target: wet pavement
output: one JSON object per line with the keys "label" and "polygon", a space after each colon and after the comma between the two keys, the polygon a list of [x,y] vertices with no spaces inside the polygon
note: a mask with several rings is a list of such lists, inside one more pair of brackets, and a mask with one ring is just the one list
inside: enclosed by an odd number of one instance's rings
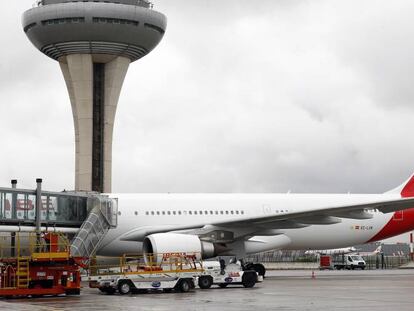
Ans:
{"label": "wet pavement", "polygon": [[55,297],[32,299],[0,299],[0,306],[2,310],[44,311],[59,310],[155,310],[159,311],[168,310],[359,310],[414,310],[414,270],[390,270],[384,271],[315,271],[315,278],[312,278],[312,271],[270,271],[264,282],[251,289],[245,289],[241,287],[229,287],[225,289],[213,288],[209,290],[198,290],[188,293],[155,293],[131,295],[127,296],[102,294],[96,289],[83,288],[81,296],[69,297]]}

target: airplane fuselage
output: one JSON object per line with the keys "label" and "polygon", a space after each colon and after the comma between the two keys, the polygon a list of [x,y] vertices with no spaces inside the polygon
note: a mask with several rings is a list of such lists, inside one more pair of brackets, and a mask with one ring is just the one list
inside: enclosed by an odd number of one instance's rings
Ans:
{"label": "airplane fuselage", "polygon": [[[309,211],[317,211],[322,208],[355,205],[381,201],[394,200],[400,198],[400,194],[370,194],[366,195],[342,194],[113,194],[112,197],[118,198],[118,227],[110,231],[101,245],[98,255],[113,256],[125,253],[136,253],[142,251],[142,239],[146,232],[151,232],[152,228],[161,228],[166,226],[173,228],[199,228],[214,223],[254,218],[272,215],[286,215],[287,220],[290,214]],[[306,227],[300,227],[294,228],[291,223],[285,224],[285,228],[268,228],[270,233],[253,235],[253,239],[260,239],[262,245],[247,248],[245,252],[250,253],[276,249],[323,249],[345,247],[383,239],[409,231],[414,229],[414,209],[409,209],[405,211],[385,214],[375,209],[367,210],[373,217],[369,219],[357,219],[341,218],[341,223],[329,224],[313,224]],[[243,235],[248,228],[236,228],[236,234]]]}

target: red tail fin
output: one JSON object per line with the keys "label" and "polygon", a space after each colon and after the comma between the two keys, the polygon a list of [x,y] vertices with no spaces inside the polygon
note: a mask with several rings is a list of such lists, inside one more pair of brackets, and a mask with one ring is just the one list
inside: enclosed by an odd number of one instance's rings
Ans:
{"label": "red tail fin", "polygon": [[396,188],[392,190],[387,192],[387,193],[391,193],[400,194],[402,198],[407,197],[414,197],[414,173],[406,182]]}
{"label": "red tail fin", "polygon": [[408,181],[403,188],[401,192],[401,196],[404,197],[414,197],[414,176],[411,176],[411,177]]}

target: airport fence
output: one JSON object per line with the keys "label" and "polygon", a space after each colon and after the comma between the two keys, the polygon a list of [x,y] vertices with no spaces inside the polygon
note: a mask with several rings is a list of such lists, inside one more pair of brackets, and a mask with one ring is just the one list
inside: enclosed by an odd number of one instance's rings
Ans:
{"label": "airport fence", "polygon": [[[245,260],[247,262],[275,263],[318,263],[320,258],[316,255],[305,255],[305,251],[284,251],[280,250],[278,251],[273,251],[261,253],[253,255],[249,255]],[[364,259],[366,262],[366,269],[372,270],[377,269],[394,269],[404,265],[410,262],[410,257],[408,254],[392,255],[387,256],[382,254],[372,256],[364,257]]]}

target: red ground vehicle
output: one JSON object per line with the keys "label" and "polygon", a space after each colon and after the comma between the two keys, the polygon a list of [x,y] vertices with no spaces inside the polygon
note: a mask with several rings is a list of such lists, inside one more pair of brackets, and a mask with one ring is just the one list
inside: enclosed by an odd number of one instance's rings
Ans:
{"label": "red ground vehicle", "polygon": [[20,233],[16,236],[15,257],[11,257],[11,248],[9,243],[0,245],[0,297],[27,296],[59,295],[63,294],[70,295],[78,295],[80,292],[80,267],[82,264],[82,258],[75,258],[70,255],[69,244],[66,238],[60,234],[56,233],[43,233],[39,238],[34,234],[27,234],[25,235]]}

